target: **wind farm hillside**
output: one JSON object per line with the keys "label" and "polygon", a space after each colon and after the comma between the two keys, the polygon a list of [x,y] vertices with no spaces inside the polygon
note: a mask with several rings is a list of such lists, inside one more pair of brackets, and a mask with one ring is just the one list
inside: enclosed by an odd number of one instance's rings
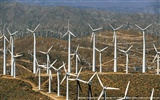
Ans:
{"label": "wind farm hillside", "polygon": [[[124,54],[119,51],[117,57],[118,57],[117,61],[118,71],[117,73],[113,73],[113,64],[114,50],[113,35],[113,31],[107,31],[96,33],[96,48],[101,49],[107,46],[108,48],[102,52],[102,73],[98,73],[104,85],[120,88],[120,90],[116,91],[107,91],[107,97],[123,97],[125,89],[128,81],[132,82],[131,83],[129,88],[128,97],[149,97],[151,93],[151,89],[154,88],[155,90],[154,97],[159,97],[160,88],[159,83],[159,75],[156,75],[156,62],[152,62],[156,53],[154,49],[153,42],[159,51],[160,50],[159,39],[154,35],[147,33],[146,36],[146,58],[147,70],[146,74],[141,74],[142,64],[142,35],[140,31],[130,30],[121,30],[117,32],[117,48],[121,49],[126,50],[132,45],[133,45],[129,52],[129,74],[125,74],[125,67],[126,59]],[[36,94],[34,98],[38,95],[46,100],[45,96],[48,96],[48,98],[53,99],[65,100],[65,97],[56,97],[57,87],[57,82],[56,84],[57,79],[55,71],[51,69],[53,72],[53,79],[51,83],[52,85],[51,89],[52,93],[48,95],[48,76],[45,69],[41,71],[41,80],[42,82],[41,87],[44,88],[40,91],[37,91],[38,85],[38,75],[33,75],[33,37],[29,36],[21,39],[15,39],[15,54],[23,54],[23,56],[16,59],[16,75],[17,79],[13,80],[15,84],[19,84],[14,91],[15,94],[17,92],[17,99],[22,95],[18,93],[25,90],[19,90],[20,88],[24,88],[24,85],[19,83],[23,82],[28,86],[24,93],[28,93],[28,98],[32,98],[34,92]],[[53,66],[57,68],[62,65],[62,62],[66,63],[66,68],[68,68],[67,64],[68,46],[68,41],[61,39],[54,38],[50,37],[40,37],[40,36],[36,38],[37,46],[36,44],[37,50],[37,59],[40,64],[46,64],[46,56],[38,51],[47,51],[52,45],[53,47],[49,53],[51,63],[57,59],[57,61]],[[71,38],[71,53],[74,53],[79,43],[78,55],[79,53],[80,62],[78,62],[79,69],[83,67],[82,71],[80,75],[80,78],[87,81],[93,75],[92,68],[92,46],[91,35],[86,37],[80,38]],[[100,95],[102,87],[99,84],[97,77],[93,77],[92,95],[97,98]],[[8,99],[13,95],[7,94],[10,90],[6,90],[2,87],[8,86],[9,88],[11,85],[9,81],[12,81],[9,76],[5,76],[1,75],[0,78],[6,84],[1,84],[2,88],[0,88],[0,91],[4,91],[4,93]],[[71,99],[76,99],[76,82],[72,81],[69,85],[69,94]],[[87,98],[87,85],[82,83],[81,82],[82,92],[80,92],[80,96],[84,97],[85,95]],[[71,72],[75,74],[75,68],[76,64],[75,57],[71,57]],[[7,51],[7,74],[10,74],[10,55]],[[99,72],[99,54],[96,50],[96,71]],[[64,81],[61,86],[61,95],[65,96],[66,93],[65,90],[66,83]],[[63,68],[60,75],[61,80],[65,74]],[[0,73],[3,73],[2,69],[2,63],[1,61]],[[0,47],[3,48],[3,42],[1,39],[1,43]],[[2,51],[0,55],[3,55]],[[1,97],[4,94],[0,94]],[[2,62],[2,56],[1,59]]]}

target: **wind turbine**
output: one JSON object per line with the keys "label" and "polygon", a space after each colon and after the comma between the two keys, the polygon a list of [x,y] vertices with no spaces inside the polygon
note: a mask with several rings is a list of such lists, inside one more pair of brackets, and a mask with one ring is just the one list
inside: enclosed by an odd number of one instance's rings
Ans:
{"label": "wind turbine", "polygon": [[23,56],[21,55],[16,55],[18,54],[14,55],[12,53],[8,48],[8,52],[9,51],[11,55],[13,55],[13,62],[12,63],[14,68],[13,69],[13,76],[15,79],[16,75],[16,58]]}
{"label": "wind turbine", "polygon": [[38,24],[34,30],[31,30],[27,28],[27,30],[33,34],[34,38],[34,47],[33,52],[34,50],[33,55],[33,73],[36,74],[36,37],[35,32],[39,26],[41,24]]}
{"label": "wind turbine", "polygon": [[79,89],[80,89],[82,93],[82,89],[80,83],[79,79],[80,81],[79,76],[82,69],[82,67],[81,67],[75,79],[68,79],[71,81],[76,81],[77,83],[77,89],[76,96],[77,94],[76,99],[77,100],[79,100]]}
{"label": "wind turbine", "polygon": [[154,48],[156,52],[156,54],[153,61],[154,62],[157,57],[157,74],[159,74],[159,58],[160,52],[157,51],[157,49],[153,43]]}
{"label": "wind turbine", "polygon": [[69,29],[69,19],[68,22],[68,29],[66,33],[62,36],[62,38],[68,34],[68,72],[71,72],[71,68],[70,61],[71,63],[70,53],[70,49],[71,49],[70,45],[71,41],[70,42],[71,38],[71,35],[75,37],[76,37]]}
{"label": "wind turbine", "polygon": [[131,81],[129,81],[126,88],[124,97],[119,99],[116,100],[126,100],[126,98],[129,86],[130,82]]}
{"label": "wind turbine", "polygon": [[10,43],[6,36],[3,34],[0,38],[3,38],[4,43],[3,41],[4,44],[2,45],[4,46],[3,49],[3,75],[6,75],[6,40]]}
{"label": "wind turbine", "polygon": [[104,49],[98,50],[95,46],[95,49],[99,52],[99,56],[100,68],[100,74],[102,71],[102,59],[101,55],[102,51],[106,50],[108,47],[102,48]]}
{"label": "wind turbine", "polygon": [[116,31],[117,31],[124,26],[122,24],[120,27],[116,28],[114,28],[109,22],[110,27],[112,28],[114,32],[113,36],[114,42],[114,72],[117,72],[117,38]]}
{"label": "wind turbine", "polygon": [[[53,46],[51,46],[48,50],[47,52],[39,51],[40,53],[48,55],[47,56],[47,67],[49,67],[50,62],[49,57],[49,53]],[[48,72],[49,69],[47,69],[47,74],[49,74],[49,70]]]}
{"label": "wind turbine", "polygon": [[103,85],[101,80],[100,79],[98,74],[97,73],[97,77],[99,81],[99,82],[102,87],[103,88],[101,93],[98,99],[99,100],[100,100],[100,99],[104,93],[104,100],[106,100],[106,90],[119,90],[119,88],[108,87]]}
{"label": "wind turbine", "polygon": [[38,67],[36,73],[37,75],[39,72],[39,77],[38,90],[41,90],[41,68],[46,68],[47,69],[46,65],[39,65],[38,61],[37,60],[36,58],[36,62]]}
{"label": "wind turbine", "polygon": [[142,73],[145,73],[146,71],[146,42],[145,33],[146,29],[147,29],[153,24],[148,25],[147,27],[142,29],[141,27],[135,24],[135,26],[139,28],[139,29],[143,31],[143,60],[142,69]]}
{"label": "wind turbine", "polygon": [[58,68],[59,69],[56,68],[52,65],[51,65],[53,69],[57,72],[57,96],[60,96],[60,74],[61,68],[65,66],[65,63],[63,61],[63,65]]}
{"label": "wind turbine", "polygon": [[91,100],[92,94],[91,84],[92,86],[92,80],[97,73],[96,71],[89,80],[90,81],[86,81],[79,79],[79,81],[88,85],[88,96],[89,100]]}
{"label": "wind turbine", "polygon": [[78,45],[76,51],[72,54],[70,54],[74,56],[75,54],[76,62],[76,74],[78,74],[78,60],[80,63],[80,60],[78,52],[79,44]]}
{"label": "wind turbine", "polygon": [[129,53],[128,53],[130,49],[131,49],[133,45],[132,45],[128,48],[129,49],[125,51],[120,49],[118,50],[126,54],[126,74],[128,74],[128,69],[129,57]]}
{"label": "wind turbine", "polygon": [[47,69],[49,72],[49,82],[48,93],[51,93],[51,83],[52,77],[52,73],[50,69],[50,68],[54,68],[52,66],[54,65],[57,60],[57,59],[49,66],[51,67],[47,67]]}
{"label": "wind turbine", "polygon": [[150,100],[153,100],[154,89],[153,87],[151,95]]}
{"label": "wind turbine", "polygon": [[92,31],[92,34],[91,41],[93,37],[93,62],[91,63],[93,63],[92,67],[92,71],[95,72],[96,71],[95,66],[95,61],[96,63],[95,58],[95,47],[94,49],[95,45],[95,32],[102,29],[102,27],[95,29],[93,29],[91,25],[88,23],[88,24]]}
{"label": "wind turbine", "polygon": [[11,46],[11,76],[13,76],[14,64],[13,65],[14,53],[14,41],[13,36],[19,31],[16,31],[12,33],[10,32],[8,28],[6,28],[8,32],[10,35],[10,40],[11,44],[10,42]]}
{"label": "wind turbine", "polygon": [[62,84],[65,79],[66,79],[66,100],[69,100],[69,76],[74,76],[74,77],[78,76],[69,72],[67,72],[67,70],[64,65],[65,76],[63,78],[60,84]]}

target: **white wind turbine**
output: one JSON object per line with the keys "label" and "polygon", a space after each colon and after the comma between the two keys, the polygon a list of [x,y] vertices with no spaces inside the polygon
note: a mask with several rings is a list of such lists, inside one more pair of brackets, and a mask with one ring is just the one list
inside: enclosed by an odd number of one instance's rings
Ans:
{"label": "white wind turbine", "polygon": [[65,63],[63,61],[63,65],[58,68],[59,69],[55,68],[51,63],[52,68],[57,72],[57,96],[60,96],[60,74],[61,68],[65,66]]}
{"label": "white wind turbine", "polygon": [[36,58],[37,67],[38,65],[36,73],[37,75],[39,72],[39,77],[38,90],[41,90],[41,68],[43,68],[47,69],[46,65],[39,65],[38,61],[37,60]]}
{"label": "white wind turbine", "polygon": [[157,49],[153,43],[154,48],[156,52],[156,54],[153,61],[154,62],[157,57],[157,74],[159,74],[159,60],[160,52],[157,51]]}
{"label": "white wind turbine", "polygon": [[4,45],[3,50],[3,75],[6,75],[6,40],[10,43],[6,36],[3,34],[0,38],[3,38],[3,44],[4,42],[3,47]]}
{"label": "white wind turbine", "polygon": [[8,28],[6,28],[9,34],[10,34],[10,38],[11,50],[11,76],[13,76],[14,64],[13,65],[14,53],[14,40],[13,36],[19,31],[16,31],[12,33],[10,32]]}
{"label": "white wind turbine", "polygon": [[128,74],[128,69],[129,57],[129,53],[128,53],[130,49],[131,49],[133,45],[132,45],[128,48],[129,49],[125,51],[120,49],[118,50],[120,51],[124,53],[125,53],[126,57],[126,74]]}
{"label": "white wind turbine", "polygon": [[33,34],[34,38],[34,47],[33,52],[34,50],[33,55],[33,73],[36,74],[36,37],[35,32],[39,26],[41,24],[38,24],[34,30],[26,29]]}
{"label": "white wind turbine", "polygon": [[47,67],[47,69],[49,72],[48,76],[49,74],[49,82],[48,93],[51,93],[51,83],[52,77],[52,73],[50,68],[54,68],[52,66],[54,65],[57,60],[57,59],[49,66],[51,67]]}
{"label": "white wind turbine", "polygon": [[126,88],[124,97],[119,99],[116,100],[126,100],[126,98],[128,90],[130,83],[130,81],[129,81]]}
{"label": "white wind turbine", "polygon": [[[47,52],[39,51],[40,53],[48,55],[47,56],[47,66],[48,68],[50,64],[49,53],[53,46],[51,46],[48,50]],[[49,74],[49,70],[48,72],[49,69],[47,69],[47,74]]]}
{"label": "white wind turbine", "polygon": [[153,87],[151,95],[150,100],[153,100],[154,89]]}
{"label": "white wind turbine", "polygon": [[102,48],[104,49],[98,50],[95,46],[95,49],[99,52],[99,56],[100,68],[100,74],[102,71],[102,56],[101,58],[102,54],[101,55],[102,51],[106,50],[108,47]]}
{"label": "white wind turbine", "polygon": [[77,78],[72,79],[74,78],[70,79],[72,78],[68,79],[71,81],[76,81],[77,83],[77,89],[76,96],[77,94],[76,99],[77,100],[79,100],[79,89],[80,89],[82,93],[82,89],[80,83],[79,79],[80,81],[79,76],[82,69],[82,67],[81,67],[76,77]]}
{"label": "white wind turbine", "polygon": [[70,53],[71,55],[70,51],[71,47],[70,48],[71,39],[71,35],[75,37],[76,37],[69,29],[69,19],[68,21],[68,29],[66,33],[62,36],[62,38],[68,34],[68,72],[71,72],[71,66],[70,61],[71,63]]}
{"label": "white wind turbine", "polygon": [[92,67],[92,71],[95,72],[96,70],[96,69],[95,66],[96,68],[95,64],[96,60],[95,62],[95,47],[94,49],[95,45],[95,40],[96,42],[95,37],[95,32],[102,29],[102,27],[95,29],[93,29],[91,25],[88,23],[88,24],[92,31],[92,34],[91,41],[93,37],[93,60],[92,64],[93,62]]}
{"label": "white wind turbine", "polygon": [[99,97],[98,96],[98,100],[100,100],[100,99],[104,93],[104,100],[106,100],[106,90],[119,90],[119,88],[108,87],[103,85],[101,80],[100,79],[98,74],[97,73],[97,77],[99,81],[99,82],[102,87],[103,88],[101,93]]}
{"label": "white wind turbine", "polygon": [[21,55],[16,55],[18,54],[14,55],[12,53],[8,48],[8,52],[9,51],[11,55],[13,55],[13,62],[12,63],[14,68],[13,69],[13,76],[15,79],[16,75],[16,58],[23,56]]}
{"label": "white wind turbine", "polygon": [[92,80],[97,73],[96,71],[89,80],[90,81],[86,81],[79,79],[79,81],[88,85],[88,96],[89,100],[91,100],[92,94],[91,84],[92,86]]}
{"label": "white wind turbine", "polygon": [[145,33],[146,29],[147,29],[153,24],[148,25],[147,27],[142,29],[141,27],[135,24],[135,26],[139,28],[139,29],[143,31],[143,60],[142,69],[142,73],[145,73],[146,71],[146,42]]}
{"label": "white wind turbine", "polygon": [[78,44],[76,51],[72,54],[71,55],[75,56],[76,60],[76,74],[78,74],[78,60],[80,63],[80,60],[78,52],[79,45]]}
{"label": "white wind turbine", "polygon": [[112,28],[114,32],[113,36],[114,44],[114,72],[117,72],[117,36],[116,31],[123,27],[123,25],[119,26],[121,27],[115,28],[110,24],[109,24],[111,28]]}
{"label": "white wind turbine", "polygon": [[74,77],[78,76],[69,72],[67,72],[67,69],[65,67],[64,65],[64,67],[65,75],[60,84],[62,84],[65,79],[66,79],[66,100],[69,100],[69,76],[74,76]]}

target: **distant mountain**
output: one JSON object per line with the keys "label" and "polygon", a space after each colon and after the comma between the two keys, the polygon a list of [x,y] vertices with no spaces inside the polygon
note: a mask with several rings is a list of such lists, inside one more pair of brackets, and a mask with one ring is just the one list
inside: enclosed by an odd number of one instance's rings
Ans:
{"label": "distant mountain", "polygon": [[45,6],[63,6],[80,7],[87,7],[97,9],[101,9],[114,12],[128,13],[139,12],[155,14],[160,14],[160,1],[158,0],[7,0],[10,1],[14,1],[22,3],[31,4],[33,4]]}
{"label": "distant mountain", "polygon": [[[85,36],[91,33],[91,31],[87,23],[88,22],[95,28],[102,27],[100,26],[104,27],[102,31],[106,30],[110,30],[112,29],[108,26],[108,22],[112,24],[116,27],[123,24],[127,27],[123,29],[135,29],[134,24],[137,24],[143,27],[151,23],[154,25],[150,28],[152,32],[160,33],[158,29],[159,26],[160,28],[159,19],[159,14],[141,13],[117,13],[109,11],[90,8],[79,7],[57,6],[48,6],[32,5],[24,3],[14,2],[1,2],[0,10],[1,16],[0,20],[1,30],[1,32],[5,24],[11,31],[13,31],[18,30],[21,37],[25,36],[29,34],[26,30],[26,28],[29,28],[34,29],[39,22],[41,24],[37,35],[44,36],[48,36],[61,37],[58,35],[64,34],[67,30],[67,22],[69,18],[70,20],[70,28],[72,32],[76,34],[77,37],[84,36]],[[151,11],[154,9],[150,10]]]}

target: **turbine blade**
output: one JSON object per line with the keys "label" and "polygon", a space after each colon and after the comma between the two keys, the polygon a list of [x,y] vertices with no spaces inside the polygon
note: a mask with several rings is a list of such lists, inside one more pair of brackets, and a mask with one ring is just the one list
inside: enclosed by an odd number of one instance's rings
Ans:
{"label": "turbine blade", "polygon": [[76,50],[77,53],[79,47],[79,43]]}
{"label": "turbine blade", "polygon": [[36,75],[38,74],[39,70],[39,68],[37,68]]}
{"label": "turbine blade", "polygon": [[153,87],[151,95],[150,100],[153,100],[154,89]]}
{"label": "turbine blade", "polygon": [[124,53],[125,53],[127,52],[123,50],[118,48],[118,50]]}
{"label": "turbine blade", "polygon": [[90,82],[94,77],[97,73],[96,71],[89,80],[88,82]]}
{"label": "turbine blade", "polygon": [[139,28],[139,29],[143,31],[145,29],[143,29],[139,26],[136,24],[134,25]]}
{"label": "turbine blade", "polygon": [[3,38],[4,35],[3,34],[0,38],[0,39]]}
{"label": "turbine blade", "polygon": [[93,38],[93,34],[95,33],[92,32],[91,38],[90,42],[92,42]]}
{"label": "turbine blade", "polygon": [[82,89],[79,81],[77,81],[77,83],[81,92],[82,92]]}
{"label": "turbine blade", "polygon": [[127,52],[131,49],[133,45],[131,45],[126,52]]}
{"label": "turbine blade", "polygon": [[49,53],[53,46],[51,46],[48,50],[47,54],[48,53]]}
{"label": "turbine blade", "polygon": [[28,31],[32,33],[33,33],[35,32],[27,28]]}
{"label": "turbine blade", "polygon": [[79,79],[76,79],[79,81],[86,84],[89,82]]}
{"label": "turbine blade", "polygon": [[11,35],[11,33],[8,28],[6,28],[9,34]]}
{"label": "turbine blade", "polygon": [[76,37],[70,30],[69,32],[72,36]]}
{"label": "turbine blade", "polygon": [[153,43],[154,48],[157,54],[157,51],[158,53],[157,49]]}
{"label": "turbine blade", "polygon": [[10,35],[14,35],[19,32],[17,31],[16,31]]}
{"label": "turbine blade", "polygon": [[55,71],[59,70],[57,69],[53,66],[51,66]]}
{"label": "turbine blade", "polygon": [[10,41],[6,38],[8,37],[4,36],[5,39],[10,43]]}
{"label": "turbine blade", "polygon": [[50,65],[52,66],[56,63],[57,59]]}
{"label": "turbine blade", "polygon": [[62,37],[62,38],[68,34],[68,30]]}
{"label": "turbine blade", "polygon": [[151,26],[152,24],[151,22],[151,24],[147,26],[144,30],[145,30]]}
{"label": "turbine blade", "polygon": [[77,75],[70,73],[67,74],[70,76],[75,76],[76,78]]}
{"label": "turbine blade", "polygon": [[157,58],[157,54],[156,54],[153,60],[154,63],[156,58]]}
{"label": "turbine blade", "polygon": [[101,52],[107,49],[109,47],[106,47],[100,50]]}
{"label": "turbine blade", "polygon": [[66,74],[67,72],[66,67],[64,65],[64,70]]}
{"label": "turbine blade", "polygon": [[77,75],[77,79],[78,78],[80,74],[83,67],[81,67]]}
{"label": "turbine blade", "polygon": [[92,31],[93,31],[93,30],[92,26],[88,23],[88,24]]}
{"label": "turbine blade", "polygon": [[106,87],[107,90],[119,90],[119,88],[110,87]]}
{"label": "turbine blade", "polygon": [[100,100],[100,98],[101,98],[103,94],[103,89],[100,95],[99,94],[98,100]]}
{"label": "turbine blade", "polygon": [[66,77],[66,75],[65,75],[62,80],[60,84],[62,84]]}
{"label": "turbine blade", "polygon": [[126,88],[124,98],[126,98],[128,90],[130,83],[130,81],[129,81]]}
{"label": "turbine blade", "polygon": [[63,63],[64,64],[57,69],[59,70],[66,65]]}
{"label": "turbine blade", "polygon": [[113,26],[109,23],[109,26],[113,29],[111,30],[115,30]]}
{"label": "turbine blade", "polygon": [[78,55],[76,55],[76,56],[79,61],[80,62],[81,62],[80,59]]}
{"label": "turbine blade", "polygon": [[98,28],[93,30],[94,32],[100,30],[104,28],[102,27]]}
{"label": "turbine blade", "polygon": [[33,32],[35,32],[36,31],[40,24],[38,24],[34,30]]}
{"label": "turbine blade", "polygon": [[40,51],[39,52],[43,54],[48,54],[46,52]]}
{"label": "turbine blade", "polygon": [[100,50],[99,50],[95,47],[94,47],[96,51],[100,52]]}
{"label": "turbine blade", "polygon": [[120,26],[114,30],[116,31],[123,27],[123,25]]}
{"label": "turbine blade", "polygon": [[10,53],[12,56],[12,52],[8,49],[7,49]]}
{"label": "turbine blade", "polygon": [[104,87],[101,80],[100,79],[98,74],[97,73],[97,77],[101,86]]}
{"label": "turbine blade", "polygon": [[22,54],[20,55],[16,55],[13,57],[17,58],[23,56]]}

